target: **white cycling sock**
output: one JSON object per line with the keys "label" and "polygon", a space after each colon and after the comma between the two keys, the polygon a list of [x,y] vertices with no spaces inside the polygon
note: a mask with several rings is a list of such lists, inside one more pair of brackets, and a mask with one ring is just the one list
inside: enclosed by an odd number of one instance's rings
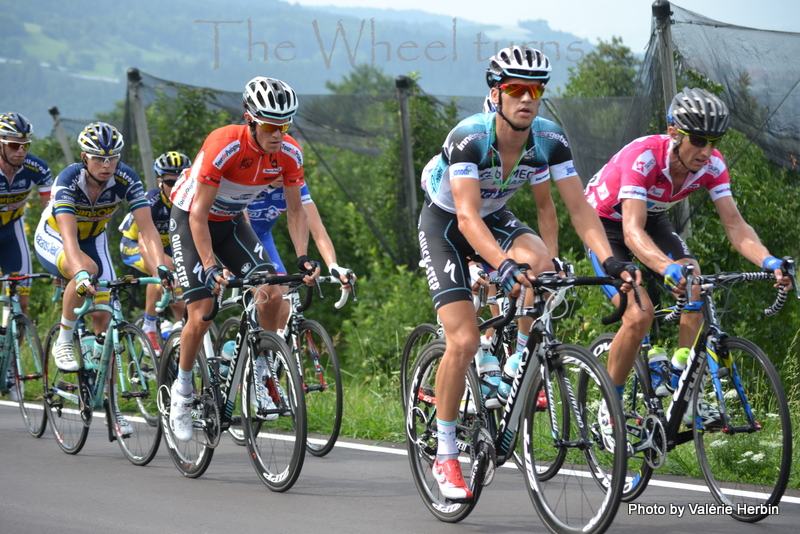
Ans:
{"label": "white cycling sock", "polygon": [[437,418],[437,427],[438,439],[437,458],[441,461],[458,458],[459,452],[456,444],[456,421],[443,421]]}
{"label": "white cycling sock", "polygon": [[68,320],[62,315],[61,322],[61,328],[58,336],[57,343],[71,343],[73,338],[73,334],[75,327],[77,323],[77,320],[72,321]]}
{"label": "white cycling sock", "polygon": [[192,379],[193,373],[192,371],[185,371],[179,367],[177,382],[177,392],[181,395],[188,396],[192,393],[193,389]]}

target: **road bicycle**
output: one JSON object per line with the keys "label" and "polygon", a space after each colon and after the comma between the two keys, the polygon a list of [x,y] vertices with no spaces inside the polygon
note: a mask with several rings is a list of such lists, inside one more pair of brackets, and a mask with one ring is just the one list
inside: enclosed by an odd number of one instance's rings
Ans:
{"label": "road bicycle", "polygon": [[[44,366],[45,403],[56,442],[63,451],[69,454],[77,454],[84,446],[95,409],[104,409],[109,441],[117,441],[130,463],[141,466],[148,464],[155,457],[161,437],[161,431],[157,421],[156,391],[158,367],[158,359],[150,341],[142,330],[123,318],[120,296],[126,289],[147,284],[161,284],[160,278],[127,276],[113,281],[97,281],[97,287],[109,288],[110,297],[109,304],[99,304],[87,297],[82,307],[74,310],[80,319],[71,344],[79,366],[78,371],[63,371],[57,367],[52,353],[61,326],[57,323],[50,329],[45,346],[46,362]],[[83,321],[84,316],[96,312],[108,312],[111,316],[100,355],[94,352],[94,334],[86,331]],[[170,293],[166,291],[160,306],[165,306]],[[120,425],[120,416],[127,421],[128,425]]]}
{"label": "road bicycle", "polygon": [[0,391],[8,391],[10,400],[18,402],[26,428],[35,437],[42,437],[46,427],[46,414],[43,391],[43,353],[40,340],[33,322],[22,311],[17,287],[22,281],[37,278],[53,278],[48,274],[13,275],[0,278],[0,288],[7,284],[9,294],[0,296],[3,322],[0,328]]}
{"label": "road bicycle", "polygon": [[[669,405],[666,398],[656,396],[653,390],[647,356],[651,346],[649,336],[644,339],[632,373],[626,384],[623,400],[630,451],[622,500],[627,502],[637,499],[646,488],[654,470],[663,467],[669,451],[682,444],[694,441],[698,463],[713,497],[735,520],[756,522],[775,512],[790,475],[792,448],[792,432],[790,415],[785,393],[773,364],[761,348],[748,340],[730,335],[723,330],[713,291],[719,289],[731,290],[731,286],[744,282],[774,280],[774,273],[754,272],[722,272],[710,275],[693,275],[692,265],[686,265],[682,271],[688,286],[699,285],[701,290],[700,305],[703,324]],[[605,361],[614,333],[600,335],[589,349],[597,357]],[[657,317],[670,322],[685,313],[686,297],[682,296],[676,305],[656,312]],[[602,461],[596,461],[592,472],[599,484],[607,484],[609,475]],[[787,293],[779,289],[776,301],[765,312],[767,316],[778,312],[785,302]],[[704,410],[720,415],[715,422],[705,421],[692,410],[702,404]],[[784,269],[791,277],[800,299],[793,259],[785,258]]]}
{"label": "road bicycle", "polygon": [[[289,288],[283,298],[289,302],[291,312],[283,329],[279,331],[294,355],[297,362],[306,398],[307,436],[307,451],[316,457],[326,456],[333,448],[340,432],[343,412],[343,391],[339,361],[332,338],[320,323],[303,317],[306,305],[300,291],[306,285],[302,281],[283,284]],[[232,316],[221,325],[216,344],[216,351],[219,355],[226,342],[234,339],[239,329],[240,319]],[[355,282],[351,277],[349,291],[343,291],[340,299],[335,304],[335,309],[341,309],[346,303],[351,292],[356,303]],[[231,437],[237,444],[244,445],[243,433],[238,425],[233,425],[227,429]],[[323,283],[341,284],[339,277],[323,277],[315,279],[319,297],[324,298],[318,286]]]}
{"label": "road bicycle", "polygon": [[[194,431],[190,441],[180,441],[175,438],[169,423],[171,385],[177,377],[181,346],[180,332],[173,332],[167,339],[161,361],[158,402],[165,439],[172,461],[184,476],[194,478],[201,476],[207,469],[223,432],[236,424],[240,425],[248,454],[259,478],[271,491],[282,492],[291,488],[298,478],[303,465],[306,439],[305,397],[297,365],[283,339],[275,333],[263,330],[258,324],[256,304],[265,294],[257,288],[261,285],[301,281],[304,275],[271,275],[267,273],[257,273],[247,278],[229,280],[227,288],[243,288],[242,294],[235,299],[242,307],[234,350],[227,375],[223,378],[220,374],[220,360],[209,336],[205,336],[196,360],[192,378],[194,385],[192,414]],[[261,405],[258,399],[256,361],[260,357],[266,358],[266,366],[263,381],[275,406],[274,410]],[[214,301],[212,312],[202,320],[212,321],[222,302],[221,293]],[[233,416],[241,384],[240,420]]]}
{"label": "road bicycle", "polygon": [[[512,302],[504,316],[493,317],[479,325],[481,331],[494,327],[496,333],[515,318],[530,316],[534,321],[505,405],[500,409],[487,409],[474,362],[468,369],[465,392],[460,405],[456,428],[457,441],[466,480],[474,497],[467,501],[446,499],[440,494],[438,484],[431,471],[437,450],[436,375],[446,346],[443,339],[434,340],[426,346],[414,364],[407,393],[406,428],[409,461],[416,486],[426,506],[439,519],[446,522],[460,522],[473,510],[484,487],[492,482],[496,468],[512,457],[519,439],[525,468],[524,473],[529,495],[541,519],[550,531],[559,533],[602,532],[612,523],[619,504],[626,458],[623,448],[604,453],[612,459],[610,472],[617,475],[605,488],[591,482],[587,467],[588,455],[599,446],[589,430],[597,420],[597,409],[604,398],[612,407],[612,421],[621,421],[622,411],[616,399],[616,390],[605,368],[584,347],[558,342],[550,319],[552,311],[545,298],[545,291],[584,285],[621,285],[623,281],[604,277],[562,277],[554,273],[541,273],[531,283],[536,293],[533,306],[520,309]],[[583,389],[584,402],[578,403],[576,378],[581,374],[591,377]],[[618,440],[624,438],[624,426],[611,423],[612,436]],[[536,407],[542,389],[548,398],[546,408]],[[616,321],[622,316],[623,307],[603,321]]]}

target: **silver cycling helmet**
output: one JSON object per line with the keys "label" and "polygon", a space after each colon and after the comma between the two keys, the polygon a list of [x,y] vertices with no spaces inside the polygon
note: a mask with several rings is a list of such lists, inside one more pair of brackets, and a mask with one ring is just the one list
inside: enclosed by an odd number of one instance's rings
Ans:
{"label": "silver cycling helmet", "polygon": [[500,83],[503,78],[512,77],[540,81],[544,86],[549,81],[552,69],[549,59],[540,51],[532,48],[519,46],[513,46],[502,49],[490,59],[490,64],[486,72],[487,85],[491,88]]}
{"label": "silver cycling helmet", "polygon": [[298,100],[295,91],[286,83],[273,78],[256,77],[247,84],[243,95],[243,106],[253,117],[276,120],[284,120],[295,115],[298,109]]}
{"label": "silver cycling helmet", "polygon": [[727,105],[716,96],[703,89],[697,89],[684,88],[682,92],[678,93],[674,98],[668,111],[668,123],[688,133],[710,137],[719,137],[726,133],[730,123],[730,114]]}

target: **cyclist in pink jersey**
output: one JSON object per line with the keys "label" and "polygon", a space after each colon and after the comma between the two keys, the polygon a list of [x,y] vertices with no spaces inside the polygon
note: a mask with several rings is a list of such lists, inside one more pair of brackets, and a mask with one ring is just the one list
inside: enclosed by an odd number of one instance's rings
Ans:
{"label": "cyclist in pink jersey", "polygon": [[[298,144],[286,133],[298,108],[297,95],[286,83],[272,78],[256,77],[248,83],[243,94],[245,125],[230,125],[217,129],[209,135],[191,167],[182,173],[171,194],[170,240],[179,283],[183,290],[188,318],[181,335],[181,358],[178,376],[171,389],[170,425],[177,440],[188,441],[192,436],[192,372],[202,339],[211,324],[202,318],[212,310],[212,294],[218,294],[227,282],[228,273],[242,278],[258,271],[275,271],[272,262],[243,213],[249,202],[279,176],[283,175],[289,230],[296,251],[298,269],[311,273],[305,279],[310,285],[318,274],[306,257],[309,232],[307,216],[302,204],[300,190],[304,183],[302,153]],[[258,313],[261,327],[275,331],[282,300],[278,285],[259,288],[268,298],[259,298]],[[258,401],[261,408],[272,409],[274,405],[265,386],[259,381]],[[217,256],[227,269],[217,266]],[[263,373],[257,361],[260,380]]]}
{"label": "cyclist in pink jersey", "polygon": [[[728,129],[730,118],[727,104],[705,90],[687,88],[675,96],[668,112],[668,133],[636,139],[621,150],[591,179],[585,190],[586,199],[597,211],[605,228],[615,256],[619,261],[631,261],[634,257],[642,263],[676,295],[686,291],[686,281],[681,275],[681,266],[687,262],[694,265],[696,274],[700,272],[697,260],[667,219],[666,209],[698,189],[705,188],[711,196],[730,241],[744,257],[766,270],[774,272],[778,283],[788,289],[792,282],[781,270],[782,260],[771,255],[752,228],[742,217],[733,198],[725,161],[716,147]],[[631,299],[609,353],[609,372],[618,388],[622,387],[632,367],[642,340],[650,328],[654,313],[650,299],[642,292],[644,312]],[[679,344],[687,355],[701,325],[702,315],[694,313],[681,315]],[[664,365],[659,376],[654,376],[654,387],[667,394],[671,388],[669,365]],[[720,414],[703,413],[701,406],[697,413],[711,424]],[[595,270],[602,274],[602,268],[590,251]],[[699,299],[699,288],[694,287],[693,301]],[[616,301],[616,295],[608,291],[609,297]]]}

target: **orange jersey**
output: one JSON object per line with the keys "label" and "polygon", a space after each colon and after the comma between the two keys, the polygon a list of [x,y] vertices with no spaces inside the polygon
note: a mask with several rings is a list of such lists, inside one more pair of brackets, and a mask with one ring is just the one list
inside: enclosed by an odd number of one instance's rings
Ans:
{"label": "orange jersey", "polygon": [[198,182],[218,188],[217,196],[210,210],[208,219],[212,221],[230,220],[245,209],[252,199],[264,190],[266,186],[282,175],[284,187],[299,187],[304,185],[302,152],[297,142],[288,135],[284,136],[281,149],[277,154],[264,153],[252,139],[247,125],[230,125],[214,130],[206,139],[191,168],[184,171],[173,188],[170,198],[174,206],[190,213]]}

